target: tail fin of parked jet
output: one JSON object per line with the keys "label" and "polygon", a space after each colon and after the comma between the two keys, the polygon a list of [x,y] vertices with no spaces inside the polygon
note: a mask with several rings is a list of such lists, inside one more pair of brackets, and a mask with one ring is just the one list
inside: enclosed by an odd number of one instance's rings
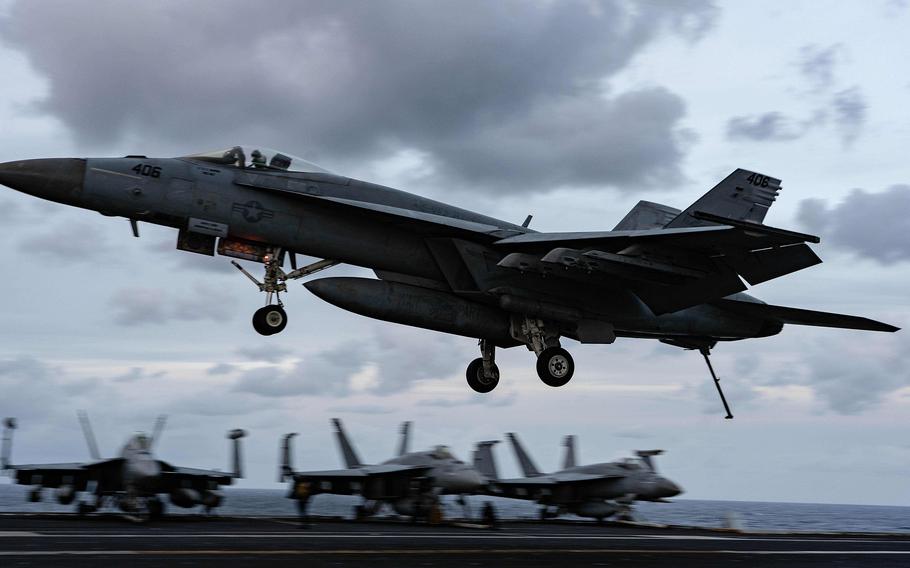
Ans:
{"label": "tail fin of parked jet", "polygon": [[473,455],[473,464],[476,469],[489,480],[499,480],[498,472],[492,451],[492,447],[500,441],[498,439],[491,441],[477,442]]}
{"label": "tail fin of parked jet", "polygon": [[409,445],[409,439],[411,422],[407,421],[402,423],[400,431],[400,443],[397,455],[402,456],[408,453]]}
{"label": "tail fin of parked jet", "polygon": [[237,478],[243,478],[243,473],[242,460],[240,444],[240,439],[247,435],[246,431],[241,429],[230,430],[227,436],[232,442],[232,477]]}
{"label": "tail fin of parked jet", "polygon": [[293,476],[292,453],[292,440],[298,433],[288,433],[282,438],[281,449],[281,460],[278,479],[279,482],[283,482]]}
{"label": "tail fin of parked jet", "polygon": [[13,432],[17,426],[15,418],[9,417],[4,419],[4,427],[2,441],[2,446],[0,446],[0,470],[8,469],[11,465],[11,456]]}
{"label": "tail fin of parked jet", "polygon": [[87,414],[83,409],[77,413],[90,454],[91,458],[95,460],[101,460],[100,452]]}
{"label": "tail fin of parked jet", "polygon": [[149,443],[149,447],[151,450],[160,437],[162,433],[166,423],[167,419],[167,415],[162,415],[164,414],[158,416],[154,425]]}
{"label": "tail fin of parked jet", "polygon": [[518,439],[516,434],[512,433],[508,433],[507,436],[512,446],[517,459],[523,472],[526,477],[534,477],[542,475],[525,450]]}
{"label": "tail fin of parked jet", "polygon": [[654,462],[653,457],[662,454],[664,450],[649,450],[645,451],[637,451],[636,453],[651,471],[656,473],[656,467]]}
{"label": "tail fin of parked jet", "polygon": [[575,436],[571,435],[567,435],[564,439],[563,445],[565,446],[565,451],[562,469],[566,469],[576,467]]}
{"label": "tail fin of parked jet", "polygon": [[779,179],[743,169],[737,169],[666,225],[666,228],[678,228],[704,226],[714,223],[700,219],[695,213],[703,213],[724,218],[761,224],[769,208],[775,200],[781,188]]}
{"label": "tail fin of parked jet", "polygon": [[335,428],[335,434],[347,468],[357,468],[363,465],[356,453],[345,432],[344,432],[342,424],[340,420],[336,418],[331,420]]}

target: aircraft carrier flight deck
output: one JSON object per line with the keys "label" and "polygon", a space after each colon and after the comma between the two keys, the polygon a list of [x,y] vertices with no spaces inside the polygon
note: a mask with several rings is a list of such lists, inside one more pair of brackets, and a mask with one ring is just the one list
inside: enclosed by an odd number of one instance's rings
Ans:
{"label": "aircraft carrier flight deck", "polygon": [[636,566],[725,566],[735,563],[739,566],[907,566],[910,561],[910,535],[858,534],[748,533],[617,524],[505,522],[493,530],[479,525],[455,524],[432,526],[396,521],[356,522],[316,519],[303,526],[297,519],[286,517],[222,517],[211,519],[188,516],[169,517],[150,524],[136,524],[112,514],[79,518],[71,514],[1,514],[0,519],[0,566],[96,566],[103,562],[136,567],[187,564],[198,566],[252,565],[363,566],[522,566],[613,565]]}

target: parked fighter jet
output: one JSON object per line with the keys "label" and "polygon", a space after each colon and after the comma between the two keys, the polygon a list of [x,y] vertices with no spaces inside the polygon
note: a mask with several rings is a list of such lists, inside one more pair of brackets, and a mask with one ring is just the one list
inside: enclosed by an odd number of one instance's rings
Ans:
{"label": "parked fighter jet", "polygon": [[663,450],[639,451],[637,459],[577,466],[573,436],[566,436],[564,443],[566,449],[562,470],[549,474],[541,473],[520,443],[516,435],[509,432],[508,437],[525,477],[516,479],[499,479],[492,451],[493,442],[480,443],[474,457],[475,464],[490,481],[491,492],[495,495],[536,501],[541,505],[540,516],[542,520],[566,513],[595,518],[600,522],[611,516],[631,517],[631,507],[634,501],[661,501],[679,494],[683,491],[677,484],[657,474],[653,458]]}
{"label": "parked fighter jet", "polygon": [[[611,232],[541,233],[529,229],[530,215],[520,226],[415,195],[335,174],[284,152],[238,146],[226,150],[169,159],[144,157],[27,160],[0,164],[0,183],[38,197],[129,219],[136,237],[140,221],[177,228],[177,249],[207,255],[219,254],[265,264],[262,282],[232,261],[266,296],[266,305],[253,315],[253,327],[264,336],[283,331],[288,320],[279,294],[287,291],[287,283],[342,262],[373,269],[378,278],[321,278],[304,284],[311,292],[330,303],[365,316],[479,339],[481,355],[467,367],[467,382],[476,392],[490,392],[499,381],[494,348],[524,345],[537,355],[537,373],[551,387],[565,385],[574,375],[574,361],[559,340],[567,337],[583,343],[610,344],[618,337],[648,338],[702,353],[720,390],[708,357],[711,348],[720,342],[771,336],[790,324],[895,332],[896,327],[864,318],[770,305],[744,293],[743,279],[754,285],[822,262],[805,243],[819,243],[818,237],[765,226],[762,221],[781,188],[779,179],[739,168],[684,211],[641,200]],[[324,259],[298,269],[297,252]]]}
{"label": "parked fighter jet", "polygon": [[356,509],[357,519],[375,514],[384,504],[388,504],[399,514],[417,518],[426,516],[437,502],[440,495],[457,494],[464,505],[463,495],[474,493],[485,485],[484,477],[472,466],[457,459],[446,446],[437,446],[430,451],[408,452],[409,423],[403,423],[398,455],[378,465],[367,465],[360,459],[349,440],[339,419],[332,419],[336,436],[346,469],[336,470],[294,472],[291,463],[291,441],[295,433],[285,435],[282,442],[282,460],[279,481],[291,480],[291,490],[289,497],[297,500],[301,517],[306,517],[309,498],[321,493],[361,495],[365,502]]}
{"label": "parked fighter jet", "polygon": [[107,502],[116,505],[124,512],[144,519],[160,517],[164,513],[165,504],[157,495],[168,494],[172,505],[185,508],[201,506],[208,512],[222,504],[223,496],[218,490],[219,486],[232,484],[234,478],[242,478],[239,439],[246,435],[244,430],[234,429],[227,434],[233,445],[233,473],[178,467],[157,459],[152,454],[154,443],[160,438],[166,417],[158,417],[152,436],[139,432],[128,439],[118,458],[102,459],[86,414],[80,414],[80,419],[93,462],[15,465],[10,462],[13,430],[18,426],[13,418],[6,418],[2,452],[2,470],[9,470],[16,483],[33,486],[29,494],[29,501],[36,502],[41,501],[43,488],[52,488],[59,503],[67,505],[77,499],[79,492],[85,492],[88,498],[94,497],[93,503],[81,499],[77,500],[77,511],[80,515],[96,511]]}

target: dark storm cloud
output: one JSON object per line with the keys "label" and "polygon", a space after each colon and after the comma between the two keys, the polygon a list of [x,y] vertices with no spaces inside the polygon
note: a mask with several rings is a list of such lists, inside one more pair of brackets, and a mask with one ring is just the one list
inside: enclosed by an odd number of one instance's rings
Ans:
{"label": "dark storm cloud", "polygon": [[685,134],[678,125],[686,110],[679,96],[659,88],[604,95],[601,85],[660,34],[669,31],[695,41],[711,27],[718,10],[707,1],[629,3],[607,0],[548,2],[419,2],[404,0],[382,2],[276,1],[259,6],[237,0],[221,2],[92,3],[91,8],[70,2],[18,2],[0,28],[5,43],[26,53],[33,66],[51,82],[40,108],[64,121],[84,145],[112,145],[128,138],[182,151],[260,139],[297,153],[318,149],[316,158],[329,165],[388,157],[405,148],[423,152],[437,173],[430,181],[478,188],[496,185],[500,191],[546,190],[556,185],[642,185],[678,170]]}
{"label": "dark storm cloud", "polygon": [[[97,379],[70,377],[65,369],[28,356],[21,356],[10,359],[0,359],[0,414],[27,419],[42,420],[50,415],[62,412],[67,413],[85,397],[91,398],[96,396]],[[54,392],[64,396],[51,396]]]}
{"label": "dark storm cloud", "polygon": [[851,145],[860,134],[867,118],[867,103],[859,87],[855,86],[839,92],[834,95],[832,104],[834,121],[845,147]]}
{"label": "dark storm cloud", "polygon": [[806,131],[806,127],[797,124],[791,119],[779,112],[768,112],[763,114],[752,116],[740,116],[731,118],[727,124],[727,137],[732,140],[775,141],[791,140],[801,137]]}
{"label": "dark storm cloud", "polygon": [[860,257],[873,259],[883,264],[888,264],[910,260],[910,212],[910,185],[895,185],[880,193],[870,193],[857,188],[841,202],[833,205],[822,199],[809,199],[801,201],[798,212],[798,220],[811,231],[821,236],[824,242],[854,253]]}
{"label": "dark storm cloud", "polygon": [[807,45],[801,48],[797,65],[801,73],[812,85],[813,90],[818,91],[825,90],[834,84],[836,66],[843,54],[844,47],[840,44],[834,44],[826,47],[815,45]]}
{"label": "dark storm cloud", "polygon": [[232,297],[222,291],[203,284],[197,284],[191,289],[181,291],[179,298],[159,288],[124,288],[115,292],[109,302],[113,309],[113,321],[119,325],[132,326],[150,324],[162,324],[173,321],[207,321],[222,322],[232,317]]}

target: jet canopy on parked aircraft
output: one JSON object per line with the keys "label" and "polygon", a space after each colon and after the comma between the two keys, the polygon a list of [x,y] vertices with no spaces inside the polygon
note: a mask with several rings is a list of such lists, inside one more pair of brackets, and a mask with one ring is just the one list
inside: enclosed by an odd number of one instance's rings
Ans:
{"label": "jet canopy on parked aircraft", "polygon": [[290,154],[265,147],[250,145],[239,145],[224,149],[186,156],[185,158],[244,168],[260,169],[274,171],[284,171],[314,173],[333,173],[307,160]]}

